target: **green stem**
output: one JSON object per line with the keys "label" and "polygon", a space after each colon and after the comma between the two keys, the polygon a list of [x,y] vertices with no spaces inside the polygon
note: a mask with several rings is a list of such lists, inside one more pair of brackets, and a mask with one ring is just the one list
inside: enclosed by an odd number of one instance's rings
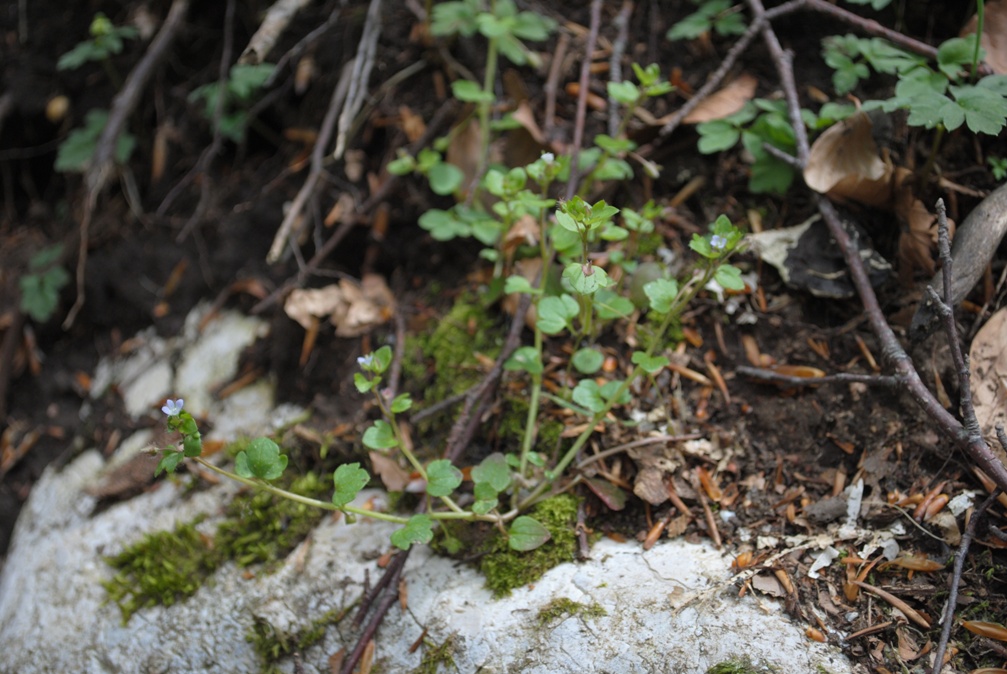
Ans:
{"label": "green stem", "polygon": [[307,505],[331,511],[342,511],[381,520],[402,524],[408,523],[408,518],[378,512],[352,506],[337,507],[333,503],[318,500],[288,491],[258,480],[243,477],[237,474],[218,467],[200,457],[195,457],[194,460],[211,471],[248,486],[263,490],[286,499]]}

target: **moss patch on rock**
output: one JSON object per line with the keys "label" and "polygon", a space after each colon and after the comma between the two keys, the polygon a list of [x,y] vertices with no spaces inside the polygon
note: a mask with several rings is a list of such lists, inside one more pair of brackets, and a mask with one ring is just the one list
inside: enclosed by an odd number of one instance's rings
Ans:
{"label": "moss patch on rock", "polygon": [[492,551],[483,557],[479,568],[486,578],[487,587],[498,597],[507,595],[514,589],[535,581],[550,569],[562,563],[575,560],[576,550],[576,524],[578,501],[573,495],[563,494],[545,500],[538,504],[530,514],[551,532],[551,540],[535,550],[524,552],[511,550],[502,535],[494,540]]}
{"label": "moss patch on rock", "polygon": [[[284,499],[263,491],[240,494],[228,505],[227,518],[217,526],[215,535],[204,534],[196,529],[203,517],[179,525],[170,531],[153,532],[106,561],[116,570],[112,579],[102,582],[110,600],[119,605],[125,625],[137,610],[158,605],[170,606],[193,595],[223,563],[233,559],[240,567],[263,563],[268,573],[291,552],[325,516],[326,511]],[[315,473],[309,473],[289,484],[289,491],[314,498],[324,498],[332,488]]]}

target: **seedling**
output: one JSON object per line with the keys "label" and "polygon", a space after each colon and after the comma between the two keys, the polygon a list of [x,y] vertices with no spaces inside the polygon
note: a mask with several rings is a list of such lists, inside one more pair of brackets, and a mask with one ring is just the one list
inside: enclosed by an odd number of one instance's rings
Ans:
{"label": "seedling", "polygon": [[57,264],[63,247],[58,244],[41,250],[29,259],[29,272],[20,278],[21,295],[20,304],[21,311],[39,323],[44,323],[49,320],[58,306],[59,292],[71,280],[68,272]]}
{"label": "seedling", "polygon": [[189,100],[195,102],[204,102],[203,113],[207,120],[214,121],[218,108],[218,98],[224,97],[220,102],[219,131],[224,137],[238,143],[244,139],[248,118],[247,109],[254,95],[268,79],[275,69],[273,64],[263,63],[258,65],[239,64],[232,67],[226,83],[215,82],[201,86],[190,93]]}

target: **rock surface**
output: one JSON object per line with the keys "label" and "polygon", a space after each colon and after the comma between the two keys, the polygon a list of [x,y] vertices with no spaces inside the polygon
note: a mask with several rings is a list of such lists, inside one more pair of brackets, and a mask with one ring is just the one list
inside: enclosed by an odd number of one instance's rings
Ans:
{"label": "rock surface", "polygon": [[[173,606],[140,609],[126,625],[100,583],[114,575],[104,560],[150,533],[205,515],[199,529],[211,532],[238,486],[225,483],[204,491],[188,491],[182,482],[163,481],[150,491],[102,510],[86,491],[109,467],[96,451],[87,451],[59,472],[51,467],[37,483],[17,525],[8,558],[0,574],[0,672],[14,674],[38,672],[259,672],[265,665],[247,638],[255,624],[282,635],[302,631],[326,613],[350,616],[327,627],[321,639],[302,654],[304,673],[330,672],[329,656],[355,643],[351,610],[367,583],[379,578],[378,557],[390,550],[389,536],[395,525],[364,519],[354,524],[328,516],[273,574],[225,563],[194,596]],[[756,665],[787,673],[856,671],[836,647],[809,641],[803,627],[790,622],[773,601],[738,597],[720,583],[728,577],[729,558],[707,546],[671,540],[644,552],[638,544],[603,540],[594,546],[589,562],[557,566],[532,586],[519,589],[507,598],[493,599],[476,570],[436,556],[426,547],[413,551],[405,570],[406,588],[376,637],[375,672],[410,672],[444,644],[454,666],[442,665],[439,671],[498,673],[702,672],[726,660],[746,658]],[[143,354],[163,382],[179,381],[166,367],[173,362],[192,363],[177,349],[199,350],[198,336],[181,345],[161,344]],[[273,394],[266,385],[259,396],[249,395],[241,408],[266,421]],[[216,407],[200,390],[174,390],[218,411],[217,428],[227,427],[225,407]],[[211,332],[217,346],[229,343],[238,350],[248,338]],[[260,327],[231,319],[231,327],[259,334]],[[290,657],[275,662],[280,671],[295,671]],[[228,357],[203,346],[218,363]],[[137,373],[139,368],[119,365],[117,371]],[[357,499],[380,498],[375,492],[364,492]]]}

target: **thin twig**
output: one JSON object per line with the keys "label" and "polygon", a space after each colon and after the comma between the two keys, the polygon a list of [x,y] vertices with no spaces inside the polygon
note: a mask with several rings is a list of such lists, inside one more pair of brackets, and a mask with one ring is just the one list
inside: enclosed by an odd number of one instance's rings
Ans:
{"label": "thin twig", "polygon": [[413,548],[398,552],[388,565],[378,582],[362,601],[355,623],[359,625],[376,599],[381,597],[362,632],[354,648],[342,665],[339,674],[351,674],[358,663],[368,643],[374,636],[384,617],[396,599],[396,588],[404,566],[412,549]]}
{"label": "thin twig", "polygon": [[[264,299],[252,307],[251,314],[258,314],[285,298],[291,290],[304,284],[310,274],[314,273],[320,265],[334,250],[351,229],[364,220],[376,206],[384,201],[399,186],[400,176],[390,175],[368,199],[354,209],[354,213],[347,215],[339,226],[296,276],[288,280]],[[455,99],[448,99],[434,115],[422,137],[407,148],[411,155],[428,144],[438,133],[456,109]]]}
{"label": "thin twig", "polygon": [[357,57],[354,61],[353,71],[345,104],[339,118],[335,149],[332,156],[336,160],[340,159],[345,151],[348,132],[367,95],[367,85],[375,60],[377,42],[381,32],[381,22],[380,18],[381,0],[371,0],[359,45]]}
{"label": "thin twig", "polygon": [[555,110],[559,79],[562,73],[562,64],[565,59],[570,40],[569,35],[564,31],[559,37],[555,51],[553,55],[547,79],[543,89],[546,95],[545,110],[543,125],[543,133],[546,139],[552,139],[553,132],[555,125]]}
{"label": "thin twig", "polygon": [[250,39],[248,44],[238,59],[238,64],[258,64],[262,63],[297,12],[309,4],[310,0],[277,0],[269,9],[259,27]]}
{"label": "thin twig", "polygon": [[586,106],[589,82],[591,60],[597,40],[599,29],[602,0],[592,0],[590,27],[581,69],[575,119],[570,175],[567,185],[565,198],[569,200],[576,194],[579,186],[580,171],[578,166],[580,153],[583,140],[586,117]]}
{"label": "thin twig", "polygon": [[78,259],[76,273],[77,292],[76,299],[63,324],[63,329],[69,329],[83,305],[85,298],[85,277],[90,225],[100,192],[105,188],[113,171],[115,152],[119,137],[124,129],[129,116],[134,111],[140,100],[146,84],[157,66],[162,61],[181,26],[189,5],[189,0],[174,0],[164,22],[141,60],[133,69],[113,101],[107,122],[97,142],[92,160],[83,180],[86,193],[84,212],[81,220]]}
{"label": "thin twig", "polygon": [[940,639],[935,650],[933,674],[939,674],[943,666],[943,661],[953,625],[959,587],[965,558],[975,534],[979,521],[1001,492],[998,486],[972,513],[967,524],[956,554],[946,606],[942,619],[943,623]]}
{"label": "thin twig", "polygon": [[791,386],[804,387],[838,383],[860,383],[875,386],[893,387],[902,385],[902,381],[898,377],[869,374],[841,373],[819,377],[800,377],[780,374],[771,370],[746,366],[739,366],[734,369],[736,373],[762,381]]}
{"label": "thin twig", "polygon": [[292,233],[293,227],[298,220],[303,209],[313,194],[321,178],[326,150],[334,132],[339,110],[346,98],[353,67],[353,59],[343,67],[338,83],[334,89],[312,153],[309,173],[295,198],[292,202],[276,234],[266,259],[271,264],[278,261]]}

